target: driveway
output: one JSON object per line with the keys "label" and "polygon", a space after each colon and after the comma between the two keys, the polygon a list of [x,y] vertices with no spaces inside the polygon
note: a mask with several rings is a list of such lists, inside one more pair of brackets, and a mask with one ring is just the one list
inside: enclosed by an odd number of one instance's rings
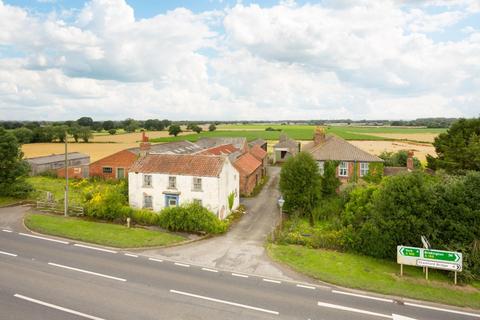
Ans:
{"label": "driveway", "polygon": [[6,229],[18,231],[25,231],[23,224],[23,218],[25,214],[30,208],[28,205],[20,205],[22,206],[2,207],[0,209],[0,229]]}
{"label": "driveway", "polygon": [[247,213],[224,235],[182,246],[143,251],[147,255],[158,258],[171,259],[221,269],[253,274],[289,279],[292,273],[281,269],[266,256],[264,245],[267,236],[273,229],[279,220],[279,212],[277,201],[279,195],[278,186],[280,167],[269,167],[268,172],[270,179],[259,195],[254,198],[245,198],[242,202],[246,207]]}

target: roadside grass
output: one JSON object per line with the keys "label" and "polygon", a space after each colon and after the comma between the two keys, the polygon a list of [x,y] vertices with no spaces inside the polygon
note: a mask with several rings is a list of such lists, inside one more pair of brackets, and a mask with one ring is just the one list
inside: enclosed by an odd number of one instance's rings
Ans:
{"label": "roadside grass", "polygon": [[76,218],[38,214],[30,214],[25,217],[25,225],[30,229],[37,232],[91,243],[121,248],[128,248],[158,246],[173,244],[186,240],[184,237],[177,235],[159,231],[155,231],[138,228],[130,228],[120,225],[88,221]]}
{"label": "roadside grass", "polygon": [[7,206],[18,202],[23,200],[25,199],[18,199],[10,197],[0,197],[0,207],[5,206]]}
{"label": "roadside grass", "polygon": [[480,309],[480,281],[467,286],[454,286],[452,280],[443,272],[430,270],[429,275],[430,280],[426,281],[422,272],[423,268],[404,266],[404,277],[399,277],[399,265],[395,262],[354,254],[321,249],[310,249],[302,246],[267,244],[267,251],[274,260],[284,263],[295,270],[322,281],[346,287],[405,297],[465,307]]}

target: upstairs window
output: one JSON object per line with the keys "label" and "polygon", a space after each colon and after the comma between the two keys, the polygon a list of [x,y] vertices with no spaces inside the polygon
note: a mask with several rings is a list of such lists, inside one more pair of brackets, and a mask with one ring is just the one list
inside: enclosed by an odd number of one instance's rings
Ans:
{"label": "upstairs window", "polygon": [[143,187],[152,187],[152,176],[150,175],[144,175],[143,178]]}
{"label": "upstairs window", "polygon": [[348,175],[348,163],[346,162],[341,162],[339,166],[339,176],[342,177],[347,177]]}
{"label": "upstairs window", "polygon": [[202,191],[202,178],[194,177],[193,180],[193,190],[196,191]]}
{"label": "upstairs window", "polygon": [[177,185],[176,184],[176,177],[174,176],[169,176],[168,184],[168,188],[171,189],[176,189]]}
{"label": "upstairs window", "polygon": [[362,163],[364,162],[360,163],[360,176],[363,177],[367,175],[369,171],[369,163]]}

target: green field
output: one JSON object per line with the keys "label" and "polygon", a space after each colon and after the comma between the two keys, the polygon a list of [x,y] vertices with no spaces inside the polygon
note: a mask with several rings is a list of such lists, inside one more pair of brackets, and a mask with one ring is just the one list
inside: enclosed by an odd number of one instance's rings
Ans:
{"label": "green field", "polygon": [[404,266],[404,277],[399,277],[399,266],[396,262],[353,254],[321,249],[310,249],[302,246],[288,245],[272,245],[267,246],[268,253],[274,260],[284,263],[297,271],[319,280],[342,286],[387,294],[460,306],[480,309],[480,285],[478,281],[469,286],[454,286],[451,279],[447,277],[445,272],[433,271],[429,273],[429,281],[425,280],[421,268]]}
{"label": "green field", "polygon": [[130,228],[120,225],[87,221],[77,218],[66,218],[62,216],[54,216],[35,214],[30,214],[25,217],[25,224],[30,229],[42,233],[92,243],[121,248],[127,248],[157,246],[163,246],[187,240],[185,238],[177,235],[165,232],[155,231],[138,228]]}
{"label": "green field", "polygon": [[[248,141],[260,138],[266,140],[277,140],[282,132],[296,140],[311,140],[313,137],[315,126],[305,125],[263,125],[250,124],[246,125],[219,125],[216,132],[203,132],[199,134],[194,133],[176,137],[168,137],[152,139],[153,142],[166,142],[188,140],[194,142],[203,137],[246,137]],[[438,134],[446,131],[446,129],[411,127],[369,127],[347,126],[328,126],[327,132],[338,136],[347,140],[396,140],[391,138],[372,135],[369,134],[379,134],[383,133],[390,134],[405,134],[407,140],[409,134]],[[264,131],[269,127],[282,130],[280,131]]]}

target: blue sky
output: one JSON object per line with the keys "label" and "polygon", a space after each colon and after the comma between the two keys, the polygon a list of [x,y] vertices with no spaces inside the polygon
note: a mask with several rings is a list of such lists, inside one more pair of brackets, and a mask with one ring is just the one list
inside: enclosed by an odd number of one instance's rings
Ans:
{"label": "blue sky", "polygon": [[364,119],[411,119],[419,117],[441,117],[478,116],[480,112],[480,2],[476,0],[381,0],[263,1],[210,0],[202,1],[98,0],[0,0],[0,107],[0,119],[36,119],[40,118],[69,119],[87,115],[100,119],[149,118],[193,119],[328,119],[341,118]]}

